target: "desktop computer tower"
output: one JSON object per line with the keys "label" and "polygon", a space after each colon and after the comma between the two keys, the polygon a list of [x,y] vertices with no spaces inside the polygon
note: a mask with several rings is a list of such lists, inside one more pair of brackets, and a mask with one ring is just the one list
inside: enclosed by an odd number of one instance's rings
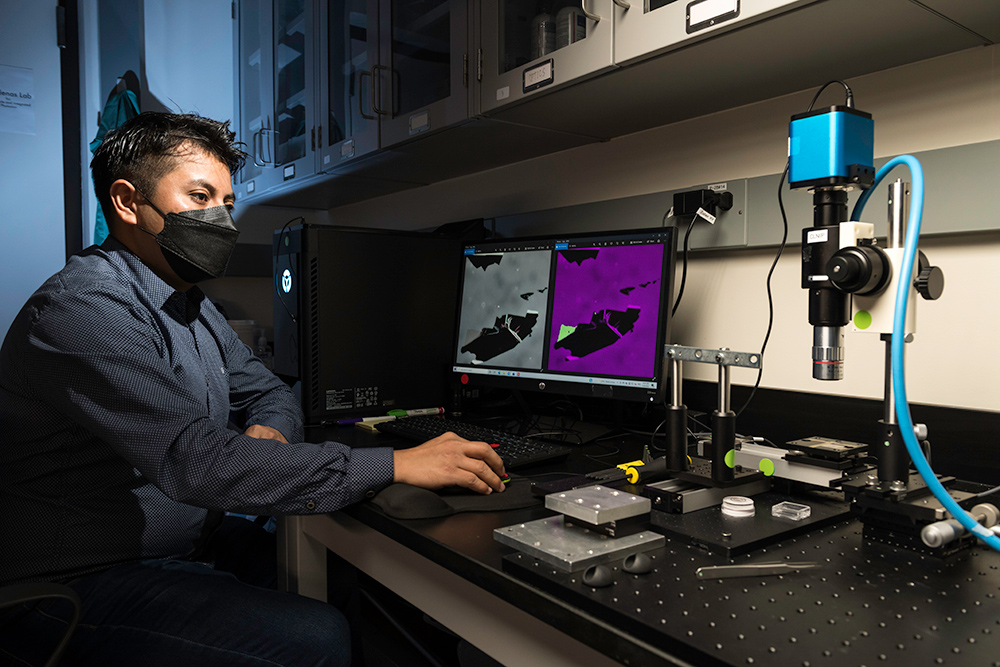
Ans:
{"label": "desktop computer tower", "polygon": [[460,239],[429,234],[304,224],[275,231],[273,242],[274,296],[274,371],[299,394],[307,425],[330,423],[339,419],[387,414],[387,410],[445,406],[447,401],[462,250]]}

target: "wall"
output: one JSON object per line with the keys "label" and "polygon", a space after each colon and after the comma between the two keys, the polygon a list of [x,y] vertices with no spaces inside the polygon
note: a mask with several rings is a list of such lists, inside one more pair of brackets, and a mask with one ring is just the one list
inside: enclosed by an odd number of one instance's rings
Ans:
{"label": "wall", "polygon": [[[788,117],[805,109],[815,90],[810,90],[446,182],[330,210],[330,220],[338,224],[363,225],[419,229],[454,220],[499,216],[781,172],[786,157]],[[994,269],[1000,259],[1000,230],[970,236],[928,239],[920,245],[946,273],[947,288],[941,301],[920,303],[918,336],[909,349],[908,393],[910,401],[1000,411],[1000,393],[992,379],[1000,376],[1000,356],[991,353],[992,332],[1000,330],[1000,310],[990,305],[1000,299],[1000,279]],[[873,114],[876,125],[875,156],[887,156],[1000,139],[1000,46],[978,48],[850,80],[858,107]],[[675,325],[675,343],[758,351],[768,322],[764,281],[775,251],[700,252],[692,258],[686,291]],[[883,346],[875,337],[848,333],[846,380],[832,384],[812,380],[810,367],[811,329],[807,321],[805,292],[799,288],[799,231],[812,220],[790,219],[790,243],[774,274],[775,323],[764,364],[762,386],[875,398],[883,396]],[[694,364],[686,375],[714,380],[714,368]],[[752,384],[754,377],[749,371],[733,370],[733,383]],[[870,210],[881,211],[883,203],[872,202]],[[785,197],[810,197],[797,191]],[[832,104],[841,94],[830,91]]]}
{"label": "wall", "polygon": [[145,0],[143,16],[144,58],[144,80],[151,98],[168,111],[193,113],[219,120],[235,120],[234,108],[233,27],[231,2],[196,0]]}
{"label": "wall", "polygon": [[[233,120],[234,96],[232,59],[233,29],[230,3],[193,0],[80,0],[81,55],[83,86],[83,137],[88,144],[97,132],[99,114],[119,78],[129,69],[139,77],[140,110],[194,113],[221,120]],[[97,206],[89,171],[85,168],[83,237],[85,246],[93,242],[93,224]],[[81,159],[89,166],[90,150],[84,147]]]}
{"label": "wall", "polygon": [[30,69],[33,81],[34,134],[19,134],[0,130],[0,195],[4,211],[0,231],[2,258],[0,262],[0,340],[5,335],[12,320],[30,294],[47,278],[61,267],[65,260],[65,236],[63,195],[60,50],[56,43],[55,0],[40,0],[33,2],[4,2],[0,15],[0,65]]}

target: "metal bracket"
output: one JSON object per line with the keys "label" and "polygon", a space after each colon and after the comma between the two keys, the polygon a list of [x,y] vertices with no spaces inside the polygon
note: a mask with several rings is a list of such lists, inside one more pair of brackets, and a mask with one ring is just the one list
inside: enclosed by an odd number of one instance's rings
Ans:
{"label": "metal bracket", "polygon": [[665,357],[672,360],[708,363],[725,366],[735,366],[760,369],[762,364],[762,355],[758,353],[750,353],[733,351],[726,348],[700,348],[677,345],[665,345]]}

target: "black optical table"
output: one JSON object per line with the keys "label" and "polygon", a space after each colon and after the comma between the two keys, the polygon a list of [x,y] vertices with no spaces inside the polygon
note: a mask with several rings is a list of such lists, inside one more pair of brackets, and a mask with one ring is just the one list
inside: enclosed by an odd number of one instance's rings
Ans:
{"label": "black optical table", "polygon": [[[639,576],[622,571],[622,561],[610,561],[614,584],[598,590],[582,584],[582,572],[566,573],[493,540],[494,529],[554,515],[542,506],[502,512],[466,513],[435,519],[397,520],[366,501],[334,514],[283,518],[278,527],[285,589],[319,599],[326,599],[326,550],[334,552],[505,665],[799,665],[803,667],[863,665],[1000,665],[1000,555],[980,545],[946,560],[861,540],[861,524],[850,516],[732,557],[710,552],[674,535],[652,552],[654,571]],[[600,470],[638,457],[648,438],[626,436],[577,449],[568,460],[524,472]],[[782,575],[699,580],[694,573],[701,566],[763,562],[815,562],[818,567]],[[391,443],[385,436],[342,428],[326,431],[323,437],[360,447]],[[618,447],[619,455],[603,458],[610,447]]]}

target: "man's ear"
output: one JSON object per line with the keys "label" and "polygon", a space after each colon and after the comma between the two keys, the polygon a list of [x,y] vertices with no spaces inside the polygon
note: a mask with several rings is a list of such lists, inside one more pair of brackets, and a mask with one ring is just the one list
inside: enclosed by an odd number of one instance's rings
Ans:
{"label": "man's ear", "polygon": [[124,223],[133,225],[137,224],[137,211],[141,196],[133,185],[125,179],[118,179],[111,184],[110,189],[110,202],[113,210],[113,214]]}

